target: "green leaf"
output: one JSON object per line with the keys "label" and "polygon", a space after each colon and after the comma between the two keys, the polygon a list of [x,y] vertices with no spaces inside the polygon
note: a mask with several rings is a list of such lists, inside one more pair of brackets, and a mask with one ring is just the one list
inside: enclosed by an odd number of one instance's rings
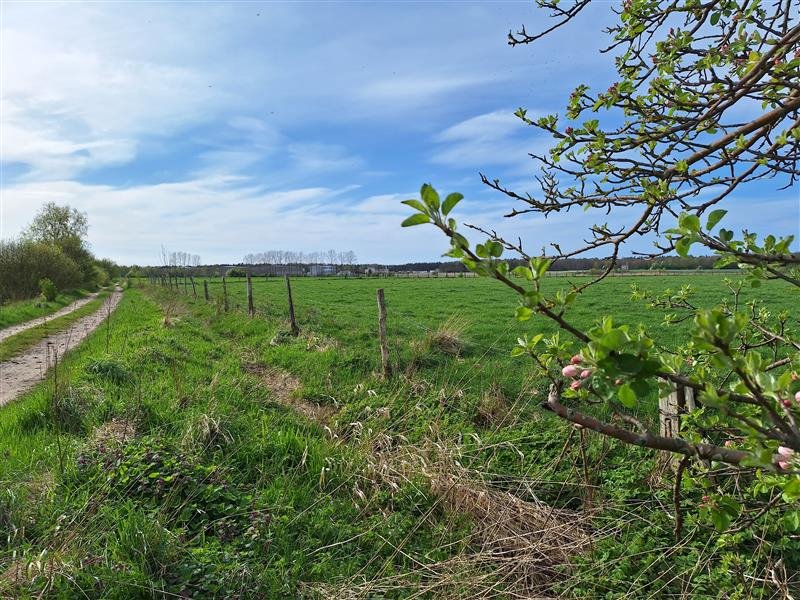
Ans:
{"label": "green leaf", "polygon": [[731,520],[730,515],[726,511],[713,508],[710,511],[710,515],[712,522],[717,530],[721,532],[725,531],[730,524]]}
{"label": "green leaf", "polygon": [[401,224],[402,227],[408,227],[428,223],[430,222],[430,218],[425,214],[415,214],[405,219]]}
{"label": "green leaf", "polygon": [[423,203],[418,200],[414,199],[410,199],[402,201],[402,205],[403,204],[410,206],[416,209],[422,213],[427,213],[427,209]]}
{"label": "green leaf", "polygon": [[678,240],[675,244],[675,249],[678,255],[682,257],[688,256],[689,251],[692,244],[692,240],[687,237],[683,237]]}
{"label": "green leaf", "polygon": [[534,313],[534,311],[527,307],[523,306],[518,306],[516,310],[516,318],[521,321],[524,321],[530,319]]}
{"label": "green leaf", "polygon": [[713,26],[717,24],[719,22],[721,15],[719,12],[716,12],[711,15],[710,20],[710,24]]}
{"label": "green leaf", "polygon": [[698,232],[700,229],[700,220],[698,216],[693,214],[683,213],[679,216],[679,221],[678,223],[680,228],[686,230],[693,232]]}
{"label": "green leaf", "polygon": [[435,211],[439,211],[440,201],[439,196],[435,189],[429,184],[424,184],[421,189],[421,196],[426,205],[430,208]]}
{"label": "green leaf", "polygon": [[629,384],[626,383],[619,387],[618,393],[618,397],[623,406],[633,409],[637,404],[637,397],[635,393]]}
{"label": "green leaf", "polygon": [[464,196],[459,193],[450,193],[446,198],[442,206],[442,212],[445,216],[449,214],[452,209],[462,200]]}
{"label": "green leaf", "polygon": [[706,228],[707,230],[711,231],[727,213],[727,210],[722,209],[718,209],[711,212],[708,217]]}

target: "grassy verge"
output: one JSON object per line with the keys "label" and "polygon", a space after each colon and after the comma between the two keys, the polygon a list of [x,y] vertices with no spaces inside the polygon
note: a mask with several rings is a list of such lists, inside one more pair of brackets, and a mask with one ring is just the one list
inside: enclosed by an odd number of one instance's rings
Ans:
{"label": "grassy verge", "polygon": [[60,317],[21,332],[0,342],[0,362],[5,361],[23,352],[48,336],[68,328],[74,323],[86,316],[91,314],[100,309],[109,292],[105,291],[100,293],[97,297],[80,308]]}
{"label": "grassy verge", "polygon": [[67,306],[76,300],[86,297],[90,292],[83,290],[76,290],[60,293],[53,302],[44,302],[34,299],[12,302],[0,306],[0,329],[49,315]]}

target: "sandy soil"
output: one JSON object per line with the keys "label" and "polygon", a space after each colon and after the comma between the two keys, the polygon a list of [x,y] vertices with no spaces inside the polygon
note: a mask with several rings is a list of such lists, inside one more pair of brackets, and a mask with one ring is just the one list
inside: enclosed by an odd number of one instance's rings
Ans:
{"label": "sandy soil", "polygon": [[[64,354],[82,341],[103,322],[110,312],[115,309],[122,296],[122,291],[118,287],[106,300],[101,308],[94,313],[78,320],[65,330],[52,334],[21,354],[0,364],[0,406],[13,400],[23,393],[28,391],[45,378],[47,372],[54,363],[55,357],[61,360]],[[76,303],[65,308],[72,308]]]}
{"label": "sandy soil", "polygon": [[99,293],[93,293],[86,297],[78,300],[49,315],[41,317],[22,323],[5,328],[0,330],[0,341],[1,341],[28,329],[38,326],[57,318],[70,313],[80,308],[85,305],[96,297]]}

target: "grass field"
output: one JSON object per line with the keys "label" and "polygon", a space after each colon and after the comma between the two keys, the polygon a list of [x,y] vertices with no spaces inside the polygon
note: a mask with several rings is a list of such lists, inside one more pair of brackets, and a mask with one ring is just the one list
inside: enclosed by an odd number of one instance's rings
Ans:
{"label": "grass field", "polygon": [[12,302],[0,305],[0,329],[51,314],[79,299],[85,297],[89,292],[82,290],[61,292],[53,302],[41,302],[37,299]]}
{"label": "grass field", "polygon": [[[682,546],[672,547],[671,488],[652,452],[619,445],[576,430],[539,409],[543,387],[509,351],[521,331],[554,331],[550,324],[534,319],[521,326],[513,320],[514,298],[495,282],[474,279],[386,280],[295,279],[292,283],[301,337],[285,336],[286,299],[283,280],[255,280],[256,319],[247,318],[244,282],[228,281],[232,311],[222,313],[219,281],[211,281],[212,302],[196,299],[138,282],[125,296],[112,320],[110,351],[106,355],[103,327],[65,361],[55,402],[52,381],[0,412],[0,483],[9,490],[0,508],[0,557],[8,595],[99,598],[208,597],[249,598],[406,598],[503,598],[531,592],[569,597],[661,598],[687,591],[700,598],[768,596],[769,587],[746,575],[756,571],[754,548],[766,542],[780,553],[780,541],[756,539],[752,534],[722,537],[689,510],[686,528],[693,536]],[[572,318],[584,326],[606,311],[624,315],[627,322],[655,325],[658,340],[675,343],[687,338],[688,324],[659,327],[657,313],[630,300],[631,278],[610,279],[587,293]],[[697,305],[714,303],[725,290],[720,276],[637,278],[639,287],[658,290],[688,282],[697,287]],[[378,377],[376,287],[386,289],[391,354],[396,376],[388,382]],[[550,537],[583,547],[582,554],[561,560],[550,539],[530,539],[518,528],[543,517]],[[798,298],[778,283],[756,291],[776,310],[794,308]],[[800,569],[800,555],[785,553],[785,568]],[[460,343],[435,335],[446,322]],[[685,502],[696,503],[704,490],[687,490]],[[576,533],[575,525],[592,537],[590,549]]]}

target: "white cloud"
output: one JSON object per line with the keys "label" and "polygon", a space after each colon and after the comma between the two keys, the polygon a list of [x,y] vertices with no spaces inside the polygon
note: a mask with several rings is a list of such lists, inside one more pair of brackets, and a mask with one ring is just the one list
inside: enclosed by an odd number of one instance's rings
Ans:
{"label": "white cloud", "polygon": [[410,247],[418,251],[425,248],[435,257],[444,245],[435,232],[402,230],[398,225],[406,213],[398,201],[409,196],[391,195],[361,197],[355,185],[336,189],[319,187],[278,190],[266,190],[241,177],[221,176],[171,183],[127,188],[62,181],[17,184],[4,190],[6,230],[13,235],[22,230],[33,213],[45,202],[65,203],[87,212],[90,219],[89,239],[96,254],[142,264],[157,264],[161,244],[200,254],[205,262],[233,262],[245,254],[270,248],[317,250],[328,248],[352,249],[365,260],[403,262]]}
{"label": "white cloud", "polygon": [[[437,147],[431,158],[432,163],[458,168],[480,168],[495,166],[511,167],[510,172],[516,174],[529,171],[532,167],[529,153],[546,151],[551,141],[538,130],[526,124],[514,115],[511,108],[478,115],[452,125],[434,137]],[[535,119],[536,113],[529,111],[529,116]]]}

